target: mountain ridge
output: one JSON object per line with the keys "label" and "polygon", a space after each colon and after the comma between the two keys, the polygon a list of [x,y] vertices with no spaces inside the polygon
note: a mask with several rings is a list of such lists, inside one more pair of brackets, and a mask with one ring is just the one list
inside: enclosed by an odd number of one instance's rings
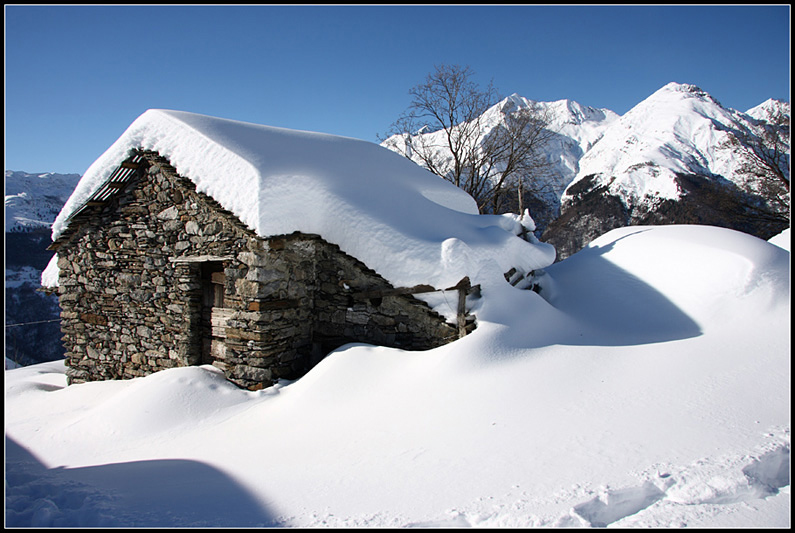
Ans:
{"label": "mountain ridge", "polygon": [[[56,296],[40,292],[41,273],[53,255],[47,248],[51,242],[51,225],[80,178],[80,174],[60,174],[52,172],[33,173],[5,170],[4,176],[5,192],[4,205],[5,209],[5,356],[16,364],[24,365],[60,359],[65,351],[59,341],[60,335],[60,308]],[[51,338],[54,342],[40,342]]]}
{"label": "mountain ridge", "polygon": [[[789,103],[771,98],[744,112],[725,107],[714,96],[693,84],[669,82],[621,116],[609,110],[589,107],[568,99],[538,103],[514,93],[485,111],[483,122],[494,128],[506,111],[534,105],[553,114],[548,129],[554,133],[544,152],[557,177],[552,179],[554,193],[534,204],[531,213],[536,220],[540,237],[556,246],[561,259],[577,251],[594,238],[615,227],[639,224],[698,223],[722,226],[740,230],[766,239],[784,228],[774,225],[729,219],[740,216],[744,204],[757,202],[758,186],[740,169],[744,161],[729,141],[780,113],[790,116]],[[391,137],[381,144],[405,155],[406,138]],[[674,207],[686,196],[689,206],[683,210]],[[697,213],[701,205],[705,213]]]}
{"label": "mountain ridge", "polygon": [[5,190],[4,206],[5,210],[5,231],[23,231],[50,227],[61,208],[73,190],[80,178],[80,174],[61,174],[53,172],[31,173],[23,171],[5,170],[4,176]]}

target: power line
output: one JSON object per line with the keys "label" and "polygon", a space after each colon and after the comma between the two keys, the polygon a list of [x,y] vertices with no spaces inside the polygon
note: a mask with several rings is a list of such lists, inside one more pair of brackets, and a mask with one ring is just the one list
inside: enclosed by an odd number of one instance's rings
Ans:
{"label": "power line", "polygon": [[45,323],[60,322],[60,319],[52,319],[54,320],[49,320],[30,322],[25,323],[7,324],[6,323],[5,328],[28,325],[40,324]]}

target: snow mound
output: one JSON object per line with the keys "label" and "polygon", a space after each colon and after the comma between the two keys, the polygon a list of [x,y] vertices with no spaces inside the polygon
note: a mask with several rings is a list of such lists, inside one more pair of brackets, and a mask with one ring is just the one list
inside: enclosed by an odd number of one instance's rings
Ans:
{"label": "snow mound", "polygon": [[786,230],[768,240],[770,243],[780,247],[790,252],[791,241],[790,232],[790,228],[787,228]]}
{"label": "snow mound", "polygon": [[[68,227],[69,218],[107,180],[114,168],[135,149],[155,150],[168,159],[180,174],[192,180],[200,192],[207,193],[262,237],[300,232],[320,235],[362,261],[398,287],[424,283],[441,289],[454,285],[466,274],[477,284],[478,272],[505,272],[515,267],[527,271],[545,267],[554,261],[554,250],[550,245],[524,242],[511,231],[514,223],[504,217],[479,215],[474,200],[466,193],[389,150],[369,142],[324,134],[289,130],[171,110],[148,110],[132,123],[122,136],[90,166],[52,226],[54,240]],[[493,263],[500,268],[486,268]]]}
{"label": "snow mound", "polygon": [[224,382],[211,366],[177,368],[134,380],[87,383],[67,387],[62,361],[6,371],[6,513],[8,526],[297,527],[788,527],[790,523],[790,379],[789,252],[764,241],[727,229],[692,226],[664,226],[615,229],[583,250],[547,268],[540,294],[502,285],[480,304],[478,328],[468,336],[433,350],[414,352],[364,345],[348,345],[329,355],[301,379],[255,392],[241,391]]}

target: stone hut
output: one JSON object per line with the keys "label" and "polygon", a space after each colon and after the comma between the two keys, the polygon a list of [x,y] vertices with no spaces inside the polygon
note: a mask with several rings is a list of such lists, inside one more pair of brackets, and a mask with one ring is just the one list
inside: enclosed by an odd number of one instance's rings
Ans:
{"label": "stone hut", "polygon": [[[228,176],[231,171],[223,165],[228,151],[230,126],[245,129],[254,126],[195,115],[164,111],[144,114],[84,176],[91,184],[79,185],[53,227],[55,257],[47,271],[56,270],[58,287],[68,382],[132,378],[179,366],[210,364],[222,370],[230,381],[253,391],[280,380],[298,378],[331,351],[347,343],[357,342],[424,351],[452,341],[474,329],[474,317],[468,316],[466,302],[477,295],[466,276],[447,287],[430,284],[397,285],[318,231],[284,231],[285,225],[268,232],[257,227],[262,215],[254,223],[241,220],[247,208],[231,209],[213,196],[238,196],[262,204],[262,192],[224,181],[216,195],[198,189],[201,180],[182,175],[174,158],[190,169],[191,158],[207,157],[220,162],[218,172]],[[418,296],[444,288],[456,307],[453,320],[440,314]],[[213,143],[200,150],[196,132]],[[191,145],[193,150],[180,152],[174,146]],[[165,130],[173,146],[163,141]],[[286,206],[274,205],[279,214]],[[328,227],[328,218],[319,227]]]}

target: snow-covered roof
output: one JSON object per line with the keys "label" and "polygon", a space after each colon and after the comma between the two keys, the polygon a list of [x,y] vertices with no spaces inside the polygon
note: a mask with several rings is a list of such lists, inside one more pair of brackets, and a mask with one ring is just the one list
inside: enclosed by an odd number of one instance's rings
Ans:
{"label": "snow-covered roof", "polygon": [[153,150],[169,160],[179,174],[194,182],[198,191],[209,195],[262,237],[300,232],[318,234],[364,262],[398,287],[424,283],[440,288],[452,286],[467,274],[474,283],[484,283],[513,268],[528,271],[548,266],[555,260],[552,246],[515,237],[522,229],[518,217],[478,214],[475,201],[465,192],[398,155],[374,143],[326,134],[290,130],[172,110],[148,110],[135,120],[116,142],[90,166],[53,224],[54,241],[66,230],[71,216],[107,181],[115,169],[137,149]]}

